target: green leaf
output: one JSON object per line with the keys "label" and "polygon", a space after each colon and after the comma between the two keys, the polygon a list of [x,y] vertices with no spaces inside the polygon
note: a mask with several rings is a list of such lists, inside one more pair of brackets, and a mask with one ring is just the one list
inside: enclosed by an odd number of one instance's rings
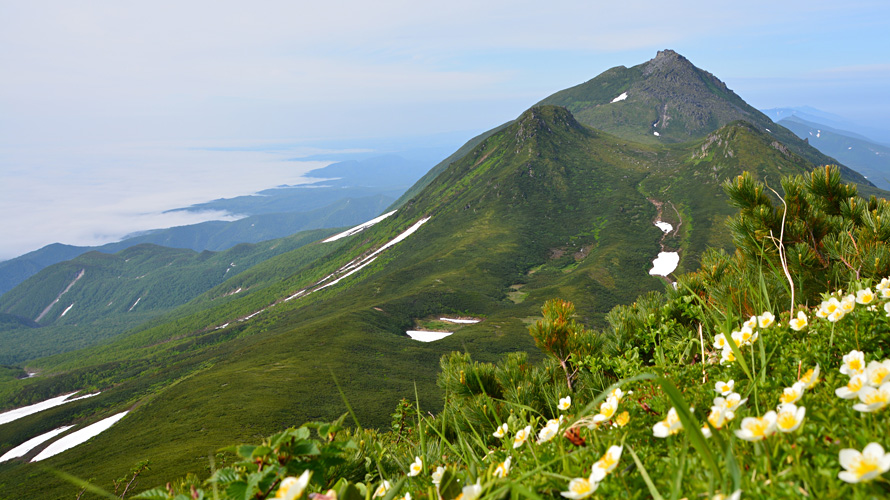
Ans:
{"label": "green leaf", "polygon": [[447,468],[443,474],[439,486],[439,490],[442,500],[452,500],[458,497],[462,492],[462,487],[460,483],[460,479],[454,474],[450,468]]}
{"label": "green leaf", "polygon": [[133,499],[140,500],[169,500],[170,496],[167,490],[161,487],[157,487],[150,490],[145,491],[133,497]]}
{"label": "green leaf", "polygon": [[338,489],[338,500],[365,500],[364,496],[358,488],[354,485],[347,482]]}
{"label": "green leaf", "polygon": [[628,445],[627,447],[636,465],[639,469],[644,481],[646,484],[648,489],[654,500],[664,500],[663,496],[659,493],[642,463],[632,448]]}

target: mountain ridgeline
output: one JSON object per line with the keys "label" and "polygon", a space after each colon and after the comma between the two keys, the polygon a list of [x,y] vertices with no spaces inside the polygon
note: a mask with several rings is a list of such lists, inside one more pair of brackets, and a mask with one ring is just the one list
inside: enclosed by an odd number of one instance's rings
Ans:
{"label": "mountain ridgeline", "polygon": [[[140,477],[140,489],[158,486],[170,478],[207,470],[207,453],[309,420],[332,420],[347,410],[338,396],[340,389],[363,426],[387,427],[398,399],[416,397],[424,411],[442,408],[442,394],[435,382],[441,356],[454,351],[471,352],[475,361],[492,361],[510,352],[527,351],[533,360],[541,356],[527,330],[546,300],[557,296],[573,300],[581,322],[601,329],[614,305],[631,303],[643,292],[664,289],[673,280],[649,275],[653,259],[662,251],[679,251],[678,272],[693,271],[706,248],[732,249],[726,218],[733,213],[721,184],[748,170],[757,179],[774,180],[812,170],[811,151],[798,152],[773,133],[779,128],[733,115],[705,116],[710,103],[697,100],[695,86],[684,96],[685,72],[670,77],[672,64],[692,65],[671,53],[659,53],[653,69],[609,70],[624,77],[608,76],[600,97],[584,95],[578,87],[562,97],[562,105],[540,104],[522,113],[518,118],[475,139],[420,180],[395,213],[359,233],[333,241],[318,241],[274,256],[218,284],[190,300],[93,347],[27,362],[41,376],[0,384],[0,403],[8,408],[85,387],[105,390],[101,395],[0,426],[0,452],[67,422],[91,422],[129,408],[127,417],[88,444],[51,458],[48,465],[107,485],[144,459],[152,460],[152,471]],[[28,498],[57,498],[73,491],[30,463],[0,465],[0,485],[17,485]],[[663,135],[654,136],[650,128],[660,116],[632,110],[666,109],[642,93],[646,79],[661,76],[677,84],[667,109]],[[473,317],[481,323],[447,326],[453,334],[435,342],[419,342],[406,336],[406,330],[441,329],[443,316]],[[705,88],[747,113],[745,103],[713,78]],[[608,130],[590,127],[581,117],[609,116],[627,125]],[[75,283],[57,278],[55,295],[70,284],[66,297],[88,283],[86,275]],[[597,109],[624,103],[637,106],[619,114]],[[653,222],[669,222],[673,227],[664,233]],[[28,318],[41,307],[27,305]],[[611,103],[626,91],[628,98]]]}

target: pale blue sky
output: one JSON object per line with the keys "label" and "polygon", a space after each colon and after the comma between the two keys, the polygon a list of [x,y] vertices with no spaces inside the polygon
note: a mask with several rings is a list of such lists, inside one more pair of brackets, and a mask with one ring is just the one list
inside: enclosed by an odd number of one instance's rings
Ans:
{"label": "pale blue sky", "polygon": [[[126,183],[126,171],[152,167],[137,153],[155,145],[169,149],[158,172],[171,172],[170,184],[206,175],[206,170],[189,168],[195,158],[174,152],[209,145],[237,146],[273,141],[299,143],[312,140],[412,136],[454,131],[478,132],[504,122],[551,93],[587,80],[613,66],[643,63],[661,49],[672,48],[725,82],[752,105],[761,108],[808,105],[883,129],[890,129],[890,1],[875,1],[617,2],[579,1],[452,1],[437,3],[410,1],[151,1],[30,1],[0,3],[0,212],[16,211],[19,221],[35,210],[22,194],[12,204],[10,175],[53,200],[77,188],[79,178],[100,190],[110,168]],[[123,222],[100,235],[96,228],[66,233],[63,223],[41,229],[37,218],[23,226],[46,235],[0,249],[0,259],[46,240],[83,244],[113,237],[129,226]],[[146,189],[129,212],[156,213],[186,200]],[[224,195],[239,187],[223,185],[228,173],[223,168],[211,187],[189,197]],[[61,171],[70,182],[68,190],[49,192],[45,180]],[[257,164],[254,157],[222,161],[232,170]],[[113,206],[93,206],[93,213],[119,213],[126,199]],[[86,200],[73,199],[54,217],[57,221]],[[258,181],[278,185],[276,167]],[[0,226],[0,235],[21,230],[21,226]],[[97,224],[111,224],[95,214]]]}

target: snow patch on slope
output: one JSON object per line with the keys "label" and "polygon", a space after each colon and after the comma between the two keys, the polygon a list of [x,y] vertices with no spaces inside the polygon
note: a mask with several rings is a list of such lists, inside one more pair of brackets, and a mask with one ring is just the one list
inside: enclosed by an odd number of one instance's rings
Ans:
{"label": "snow patch on slope", "polygon": [[16,458],[22,457],[38,446],[60,434],[75,426],[63,426],[33,438],[10,450],[1,457],[0,458],[0,463]]}
{"label": "snow patch on slope", "polygon": [[99,392],[78,397],[76,398],[68,399],[77,392],[73,392],[27,406],[11,410],[0,414],[0,425],[19,419],[44,410],[70,402],[98,395]]}
{"label": "snow patch on slope", "polygon": [[628,96],[627,92],[624,92],[618,96],[611,101],[611,103],[613,103],[625,100]]}
{"label": "snow patch on slope", "polygon": [[65,316],[73,307],[74,303],[73,303],[70,305],[61,313],[60,318]]}
{"label": "snow patch on slope", "polygon": [[40,461],[56,455],[85,442],[108,429],[126,415],[129,411],[125,411],[102,420],[68,435],[52,443],[35,457],[32,462]]}
{"label": "snow patch on slope", "polygon": [[442,339],[453,334],[453,332],[420,331],[414,330],[410,330],[405,333],[413,339],[423,342],[430,342]]}
{"label": "snow patch on slope", "polygon": [[395,210],[378,217],[349,229],[347,231],[341,232],[322,241],[324,242],[330,242],[350,236],[374,225],[397,212]]}
{"label": "snow patch on slope", "polygon": [[653,262],[653,267],[649,272],[650,275],[666,276],[673,272],[677,267],[679,263],[679,256],[678,252],[660,252],[657,257]]}

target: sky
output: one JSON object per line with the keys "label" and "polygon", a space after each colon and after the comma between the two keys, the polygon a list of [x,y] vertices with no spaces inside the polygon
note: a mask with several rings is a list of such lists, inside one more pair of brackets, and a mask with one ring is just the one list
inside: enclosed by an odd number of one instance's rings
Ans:
{"label": "sky", "polygon": [[408,1],[152,1],[31,1],[0,1],[0,233],[0,260],[55,242],[84,245],[113,241],[130,232],[217,218],[226,214],[164,214],[164,210],[298,182],[316,164],[283,160],[324,151],[320,145],[336,143],[341,150],[370,139],[407,138],[459,132],[469,137],[516,117],[542,97],[583,82],[614,66],[644,63],[662,49],[671,48],[722,80],[752,106],[766,108],[808,105],[872,127],[890,131],[890,1],[634,1],[451,1],[439,3]]}

